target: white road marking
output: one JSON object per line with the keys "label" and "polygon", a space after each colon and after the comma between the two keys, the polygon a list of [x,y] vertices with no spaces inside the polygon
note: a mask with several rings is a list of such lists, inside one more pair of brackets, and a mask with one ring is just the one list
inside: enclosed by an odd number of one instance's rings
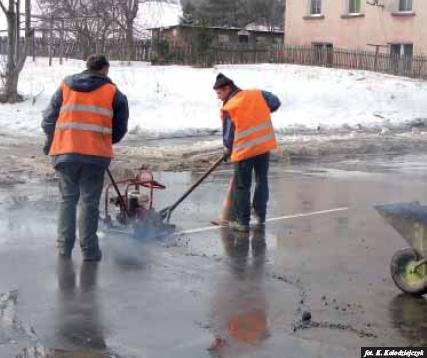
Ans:
{"label": "white road marking", "polygon": [[[325,210],[306,213],[302,213],[273,218],[267,219],[266,222],[273,222],[300,218],[333,213],[345,211],[349,211],[349,207],[340,207],[342,208],[337,208]],[[189,230],[178,232],[174,235],[180,235],[193,234],[203,232],[218,230],[222,227],[220,226],[210,226]]]}

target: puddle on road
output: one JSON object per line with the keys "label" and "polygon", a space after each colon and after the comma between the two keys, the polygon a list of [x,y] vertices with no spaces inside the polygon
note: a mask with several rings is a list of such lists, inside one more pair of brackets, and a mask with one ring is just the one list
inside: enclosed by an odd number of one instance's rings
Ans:
{"label": "puddle on road", "polygon": [[[302,306],[309,294],[296,278],[270,272],[271,264],[268,252],[277,249],[278,243],[287,242],[286,252],[290,256],[293,252],[291,244],[281,234],[264,237],[239,238],[225,229],[218,233],[195,236],[185,242],[169,243],[162,248],[171,249],[167,253],[173,253],[179,265],[172,268],[179,272],[182,267],[192,261],[186,255],[204,257],[215,268],[221,268],[224,272],[216,272],[218,280],[212,295],[212,311],[208,329],[215,337],[214,351],[226,351],[235,349],[240,352],[242,343],[253,353],[254,346],[263,344],[274,334],[278,324],[273,313],[282,317],[280,323],[289,323],[295,307],[291,304],[289,298],[295,296]],[[87,337],[91,337],[92,343],[102,342],[103,330],[112,316],[106,315],[97,299],[102,301],[106,298],[96,294],[96,273],[82,267],[80,276],[70,267],[64,267],[58,273],[58,277],[65,286],[61,286],[63,296],[57,301],[58,315],[54,329],[65,338],[71,337],[73,345],[62,344],[62,339],[55,344],[42,340],[50,349],[38,347],[23,351],[19,358],[55,358],[72,357],[76,358],[119,357],[110,353],[87,352],[91,350],[106,351],[106,347],[87,343]],[[8,244],[16,238],[16,246],[39,237],[43,245],[54,242],[56,208],[50,206],[49,194],[37,201],[46,203],[46,210],[39,210],[40,206],[32,204],[36,197],[20,190],[14,203],[16,211],[5,210],[0,217],[0,244],[4,233],[8,235]],[[156,270],[167,275],[172,269],[158,268],[159,251],[156,245],[153,256],[149,246],[142,246],[137,242],[119,237],[104,240],[107,263],[102,270],[129,275],[143,271]],[[424,318],[427,307],[426,300],[414,300],[400,296],[390,303],[390,318],[395,328],[412,343],[427,344],[424,332],[427,328]],[[347,324],[331,323],[320,321],[310,323],[309,328],[333,330],[333,335],[343,330],[355,336],[370,337],[371,331],[358,330]],[[347,233],[349,225],[348,217],[334,217],[338,233]],[[315,219],[306,219],[302,228],[311,232],[318,230]],[[303,211],[316,210],[310,199],[297,201],[303,205]],[[283,225],[279,228],[290,236],[296,227]],[[187,284],[197,293],[201,286],[197,283]],[[0,329],[5,321],[0,308]],[[53,346],[78,351],[52,350]],[[290,308],[283,308],[284,297]],[[31,343],[25,345],[31,348],[35,343],[31,337]],[[165,255],[166,264],[170,263],[171,258]],[[135,344],[148,344],[142,339]],[[212,198],[218,194],[216,190],[211,192]],[[189,276],[185,266],[182,274]],[[172,308],[170,313],[180,317]],[[125,339],[131,334],[124,331]],[[20,217],[25,218],[22,222],[15,219]],[[165,203],[171,199],[164,196]],[[112,259],[113,265],[107,266]],[[225,341],[228,346],[222,348]],[[179,219],[182,212],[177,212]],[[143,283],[150,286],[150,281]],[[161,292],[165,289],[162,283]]]}
{"label": "puddle on road", "polygon": [[390,301],[389,310],[392,325],[399,330],[400,334],[408,339],[408,341],[412,342],[414,346],[427,346],[427,322],[426,318],[427,306],[427,299],[422,297],[414,297],[402,294],[397,296]]}
{"label": "puddle on road", "polygon": [[118,356],[108,354],[92,352],[78,352],[56,351],[46,350],[40,347],[36,347],[38,348],[25,349],[22,353],[18,354],[15,358],[118,358]]}
{"label": "puddle on road", "polygon": [[[53,353],[52,358],[109,358],[118,357],[107,354],[100,353],[82,352],[71,352],[57,351]],[[51,357],[47,357],[45,358],[49,358]]]}

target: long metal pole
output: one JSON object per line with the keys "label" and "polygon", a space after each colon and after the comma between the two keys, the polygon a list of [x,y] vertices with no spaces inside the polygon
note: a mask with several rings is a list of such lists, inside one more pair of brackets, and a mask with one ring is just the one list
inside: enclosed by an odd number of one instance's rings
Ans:
{"label": "long metal pole", "polygon": [[172,213],[190,194],[209,176],[225,159],[225,155],[223,155],[190,187],[175,203],[168,207],[160,211],[160,215],[165,218],[167,218],[168,223]]}

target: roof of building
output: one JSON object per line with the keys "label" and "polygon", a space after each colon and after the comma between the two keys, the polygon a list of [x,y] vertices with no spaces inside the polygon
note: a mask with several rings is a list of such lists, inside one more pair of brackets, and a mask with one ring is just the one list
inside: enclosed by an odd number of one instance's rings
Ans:
{"label": "roof of building", "polygon": [[196,25],[179,24],[177,25],[168,26],[162,27],[156,27],[148,29],[150,30],[171,30],[177,28],[206,28],[216,30],[221,30],[238,31],[245,30],[249,32],[263,33],[274,34],[284,34],[283,30],[275,28],[269,29],[265,26],[257,26],[252,24],[247,26],[243,28],[237,27],[228,27],[214,26],[210,26],[204,27]]}

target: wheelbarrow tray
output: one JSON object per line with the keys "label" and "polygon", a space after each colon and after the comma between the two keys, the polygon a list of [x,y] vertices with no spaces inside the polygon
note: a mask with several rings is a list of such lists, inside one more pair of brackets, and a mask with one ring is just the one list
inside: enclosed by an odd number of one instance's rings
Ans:
{"label": "wheelbarrow tray", "polygon": [[425,258],[427,257],[427,205],[422,205],[416,201],[417,202],[401,203],[376,206],[375,208],[380,215],[403,237],[410,247],[414,249],[420,257]]}

